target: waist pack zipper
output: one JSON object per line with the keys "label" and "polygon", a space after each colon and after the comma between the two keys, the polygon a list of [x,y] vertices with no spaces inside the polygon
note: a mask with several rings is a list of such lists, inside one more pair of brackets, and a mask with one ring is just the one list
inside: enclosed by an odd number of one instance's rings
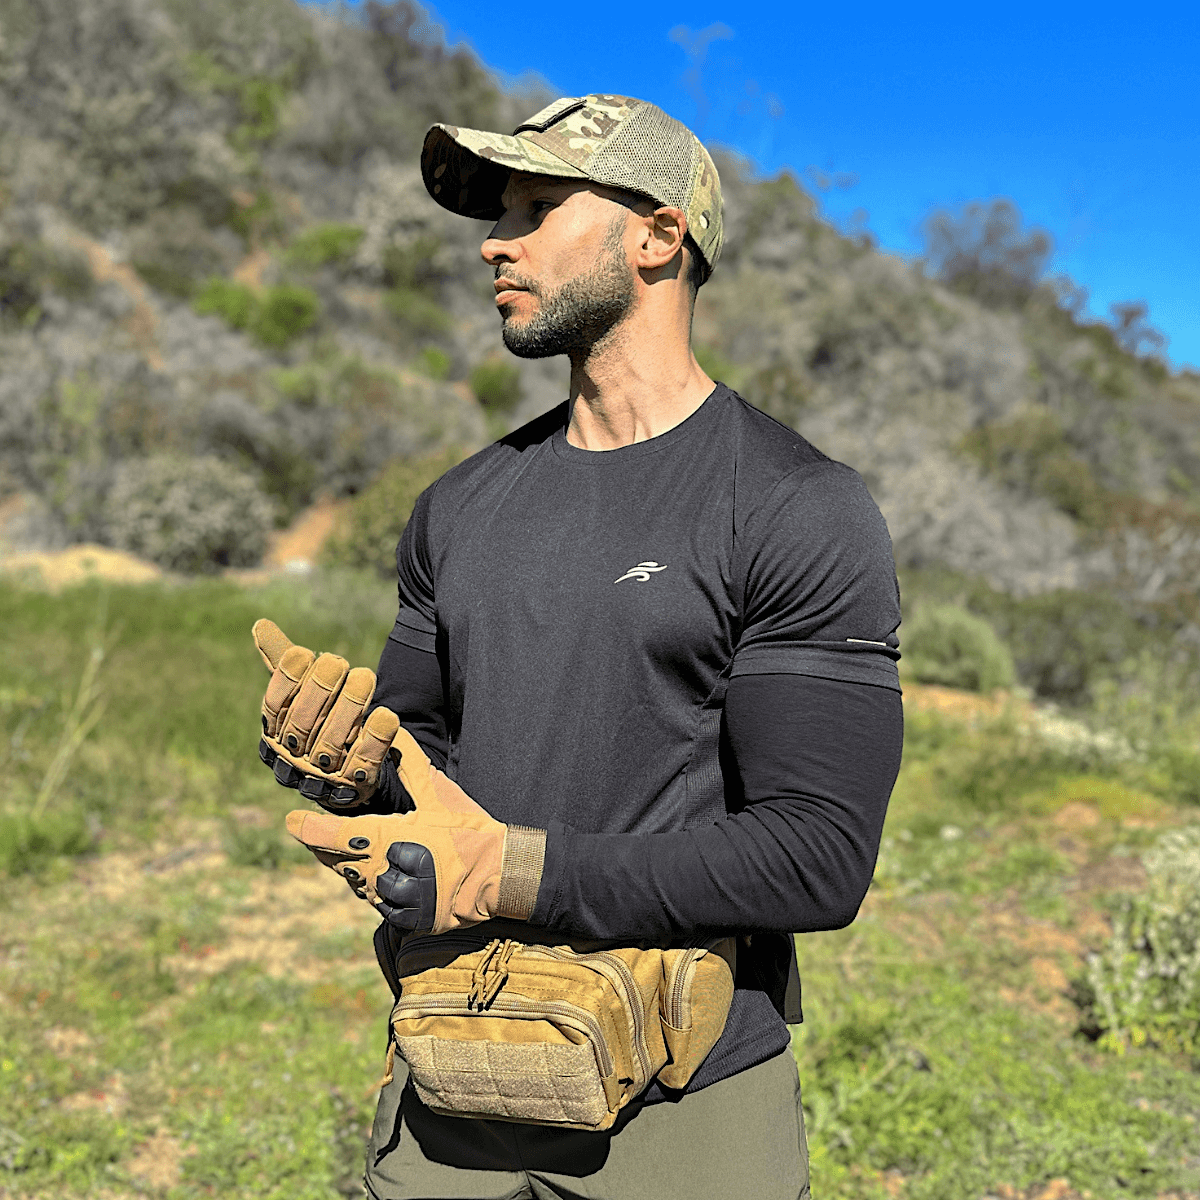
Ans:
{"label": "waist pack zipper", "polygon": [[[640,1085],[648,1083],[653,1073],[653,1066],[646,1043],[644,1015],[641,996],[632,972],[620,956],[606,951],[576,952],[567,948],[495,939],[489,944],[477,937],[461,934],[443,934],[432,938],[422,937],[408,943],[396,955],[397,969],[405,954],[431,948],[431,941],[438,947],[462,946],[466,953],[486,948],[484,959],[473,972],[467,1010],[462,1015],[468,1015],[489,1006],[497,1012],[497,996],[509,974],[509,960],[517,950],[563,961],[591,963],[611,980],[614,974],[625,994],[626,1008],[631,1012],[634,1028],[633,1046],[642,1072]],[[595,1026],[599,1047],[607,1060],[607,1052],[598,1022]],[[538,1006],[550,1012],[550,1003],[542,1004]],[[676,987],[682,989],[682,981]]]}
{"label": "waist pack zipper", "polygon": [[[549,1014],[587,1036],[594,1049],[602,1076],[613,1075],[614,1066],[604,1041],[603,1032],[599,1022],[584,1010],[564,1002],[554,1001],[528,1001],[514,996],[499,996],[491,1003],[490,1012],[497,1015],[506,1014],[534,1019]],[[392,1012],[393,1028],[396,1021],[437,1015],[446,1016],[474,1016],[477,1010],[456,996],[417,996],[397,1001]]]}
{"label": "waist pack zipper", "polygon": [[645,1022],[641,995],[633,975],[628,966],[620,956],[607,951],[577,952],[558,947],[535,945],[527,945],[526,951],[566,961],[578,962],[592,959],[597,965],[605,964],[617,975],[626,994],[626,1007],[632,1015],[634,1028],[633,1044],[642,1070],[640,1085],[648,1083],[654,1070],[645,1040]]}
{"label": "waist pack zipper", "polygon": [[673,975],[667,998],[667,1011],[666,1015],[668,1023],[678,1030],[684,1028],[683,1006],[689,971],[707,952],[706,947],[691,948],[681,955]]}

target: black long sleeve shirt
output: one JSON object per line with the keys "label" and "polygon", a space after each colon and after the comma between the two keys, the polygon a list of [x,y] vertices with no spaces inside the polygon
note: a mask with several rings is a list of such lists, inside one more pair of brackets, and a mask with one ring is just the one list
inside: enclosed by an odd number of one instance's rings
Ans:
{"label": "black long sleeve shirt", "polygon": [[565,405],[454,468],[420,498],[397,552],[400,609],[380,666],[378,701],[393,707],[434,758],[497,819],[548,829],[545,871],[532,922],[568,936],[658,941],[725,932],[753,935],[724,1036],[690,1086],[700,1087],[778,1053],[789,1039],[779,1014],[778,973],[760,969],[791,956],[786,933],[842,926],[852,918],[869,883],[886,803],[899,761],[898,597],[887,529],[858,476],[719,385],[696,413],[664,435],[610,452],[585,452],[565,440]]}

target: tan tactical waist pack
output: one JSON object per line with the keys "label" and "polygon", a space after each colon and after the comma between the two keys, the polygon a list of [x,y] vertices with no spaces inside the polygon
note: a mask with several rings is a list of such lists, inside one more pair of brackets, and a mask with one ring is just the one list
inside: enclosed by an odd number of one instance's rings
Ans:
{"label": "tan tactical waist pack", "polygon": [[385,947],[376,945],[395,994],[386,1082],[391,1079],[394,1054],[402,1055],[419,1098],[437,1113],[590,1130],[610,1128],[622,1106],[642,1092],[655,1077],[670,1088],[683,1088],[722,1034],[732,997],[736,939],[718,939],[681,949],[578,949],[561,945],[449,935],[408,937],[384,960]]}

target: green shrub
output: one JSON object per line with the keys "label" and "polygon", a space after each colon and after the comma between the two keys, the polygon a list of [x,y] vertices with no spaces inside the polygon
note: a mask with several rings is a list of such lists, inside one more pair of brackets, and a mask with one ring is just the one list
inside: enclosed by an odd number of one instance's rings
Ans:
{"label": "green shrub", "polygon": [[1192,1054],[1200,1054],[1200,827],[1195,826],[1165,833],[1143,860],[1148,881],[1145,893],[1116,897],[1110,914],[1114,930],[1105,947],[1089,956],[1087,974],[1079,992],[1092,1030],[1106,1047],[1119,1051],[1148,1043]]}
{"label": "green shrub", "polygon": [[273,507],[251,476],[213,457],[186,459],[157,454],[146,459],[130,460],[120,466],[106,505],[107,540],[114,545],[147,558],[167,568],[185,572],[211,571],[220,566],[249,566],[258,562],[265,548],[267,531],[273,526]]}
{"label": "green shrub", "polygon": [[288,90],[281,80],[260,77],[242,80],[239,88],[243,122],[234,129],[231,138],[234,145],[241,149],[248,149],[258,143],[270,140],[278,130],[281,109]]}
{"label": "green shrub", "polygon": [[479,403],[488,411],[510,412],[519,402],[522,396],[520,371],[514,364],[498,359],[489,358],[478,364],[470,373],[469,382],[472,391]]}
{"label": "green shrub", "polygon": [[453,323],[449,313],[439,304],[418,289],[396,285],[385,294],[385,305],[390,314],[403,326],[417,334],[432,335],[448,332]]}
{"label": "green shrub", "polygon": [[248,329],[258,314],[258,299],[253,290],[243,284],[215,276],[209,278],[200,288],[194,297],[193,306],[196,312],[202,315],[217,315],[232,327],[241,330]]}
{"label": "green shrub", "polygon": [[1157,638],[1111,591],[1062,589],[1029,597],[1016,597],[993,588],[984,580],[947,570],[903,571],[901,581],[906,614],[928,604],[955,603],[986,620],[1011,650],[1019,680],[1039,696],[1075,706],[1089,701],[1098,683],[1121,672],[1125,663],[1136,658],[1145,646],[1154,644]]}
{"label": "green shrub", "polygon": [[355,498],[342,525],[325,544],[323,560],[331,565],[372,571],[387,578],[395,574],[395,548],[421,492],[463,458],[460,450],[451,448],[422,458],[398,460],[383,471],[380,477]]}
{"label": "green shrub", "polygon": [[250,332],[260,343],[273,348],[281,348],[311,327],[318,317],[320,308],[317,296],[309,289],[293,284],[283,284],[268,288],[259,296],[246,285],[213,276],[198,290],[192,305],[198,313],[217,315],[233,328]]}
{"label": "green shrub", "polygon": [[1015,676],[1012,655],[988,622],[957,605],[944,604],[919,609],[908,625],[904,654],[908,674],[918,681],[976,691],[987,691],[1012,685]]}
{"label": "green shrub", "polygon": [[300,266],[318,267],[333,262],[343,261],[354,254],[364,235],[364,230],[356,226],[336,223],[323,223],[304,230],[293,242],[286,253],[288,261]]}
{"label": "green shrub", "polygon": [[972,431],[962,443],[962,448],[979,462],[985,470],[1005,483],[1027,493],[1043,496],[1076,519],[1091,527],[1102,528],[1108,523],[1111,498],[1099,482],[1092,468],[1071,446],[1060,423],[1046,410],[1034,410],[1021,413],[1007,421],[984,425]]}
{"label": "green shrub", "polygon": [[418,356],[418,364],[423,373],[435,380],[440,381],[445,380],[449,375],[452,364],[451,356],[439,347],[429,346],[424,348]]}
{"label": "green shrub", "polygon": [[196,284],[189,273],[168,262],[160,262],[144,259],[136,259],[132,264],[137,272],[148,285],[155,290],[184,300],[191,299],[196,293]]}
{"label": "green shrub", "polygon": [[0,321],[34,325],[42,313],[41,298],[43,290],[50,289],[74,299],[82,298],[90,292],[94,283],[86,262],[79,256],[66,255],[39,242],[19,242],[0,247]]}
{"label": "green shrub", "polygon": [[1168,799],[1185,804],[1200,804],[1200,707],[1197,663],[1180,654],[1166,660],[1160,653],[1144,652],[1122,665],[1120,678],[1104,680],[1095,690],[1094,709],[1099,724],[1121,731],[1142,764],[1147,782],[1154,791]]}
{"label": "green shrub", "polygon": [[269,347],[280,348],[310,328],[317,320],[320,306],[316,295],[309,289],[294,284],[282,284],[267,289],[258,304],[251,330],[258,340]]}
{"label": "green shrub", "polygon": [[382,262],[385,280],[389,287],[405,289],[419,289],[437,282],[438,274],[433,258],[441,244],[437,236],[423,235],[406,244],[391,244],[384,250]]}
{"label": "green shrub", "polygon": [[55,857],[80,855],[93,848],[94,840],[81,813],[71,810],[51,811],[36,817],[25,813],[0,814],[0,874],[15,875],[32,872],[44,865],[47,860]]}
{"label": "green shrub", "polygon": [[228,226],[249,244],[253,244],[265,238],[283,236],[284,222],[274,198],[269,192],[259,191],[247,204],[239,203],[230,209],[227,219]]}

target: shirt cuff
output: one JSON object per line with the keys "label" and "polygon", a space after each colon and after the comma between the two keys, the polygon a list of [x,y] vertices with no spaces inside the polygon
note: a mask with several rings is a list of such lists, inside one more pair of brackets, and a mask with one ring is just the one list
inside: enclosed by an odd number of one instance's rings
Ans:
{"label": "shirt cuff", "polygon": [[[398,618],[393,629],[389,635],[389,639],[417,650],[436,654],[436,635],[433,629],[415,627],[413,623],[406,623],[403,618]],[[414,622],[417,618],[414,614],[410,621]]]}
{"label": "shirt cuff", "polygon": [[552,820],[546,830],[541,879],[535,904],[527,919],[530,925],[548,929],[558,910],[565,862],[568,854],[567,841],[571,832],[568,826]]}
{"label": "shirt cuff", "polygon": [[805,675],[844,682],[861,683],[901,691],[894,650],[864,643],[828,643],[824,646],[811,644],[747,646],[737,652],[732,667],[731,676],[773,674]]}

